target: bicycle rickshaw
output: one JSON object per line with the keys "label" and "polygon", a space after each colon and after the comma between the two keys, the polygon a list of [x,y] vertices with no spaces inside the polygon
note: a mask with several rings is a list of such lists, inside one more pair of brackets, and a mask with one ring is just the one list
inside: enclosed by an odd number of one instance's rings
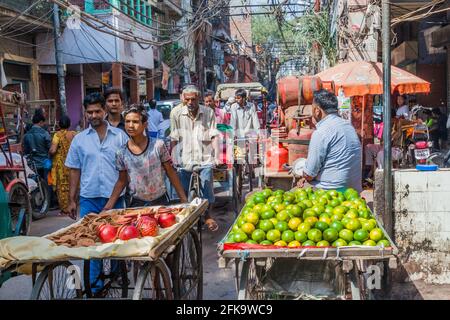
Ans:
{"label": "bicycle rickshaw", "polygon": [[[249,192],[253,191],[253,178],[258,178],[258,187],[262,187],[262,172],[259,167],[261,163],[258,159],[264,152],[257,140],[252,138],[246,139],[235,137],[231,127],[221,123],[218,128],[222,133],[223,140],[222,151],[225,156],[222,156],[223,161],[227,166],[227,173],[223,174],[224,169],[216,169],[216,173],[222,171],[222,177],[225,175],[228,181],[225,188],[229,190],[229,196],[232,197],[233,209],[237,217],[244,200],[243,186],[245,177],[247,177]],[[248,97],[250,101],[262,101],[262,111],[257,110],[261,129],[266,128],[266,119],[267,107],[266,94],[267,90],[259,83],[235,83],[231,84],[222,84],[218,86],[215,99],[223,103],[227,102],[230,97],[234,97],[237,89],[246,89]],[[255,151],[249,157],[248,150],[251,149]],[[249,139],[250,141],[250,149],[249,147]]]}
{"label": "bicycle rickshaw", "polygon": [[[110,299],[133,299],[138,300],[147,299],[160,300],[183,299],[202,299],[203,281],[202,250],[199,235],[200,230],[194,228],[200,216],[207,208],[208,201],[197,199],[189,204],[172,205],[164,208],[179,210],[180,220],[159,238],[147,237],[138,240],[147,239],[140,245],[133,243],[126,247],[126,242],[111,244],[110,255],[99,257],[84,257],[90,252],[103,250],[89,247],[82,251],[76,251],[80,248],[69,248],[59,245],[53,249],[65,251],[63,255],[55,251],[48,252],[42,256],[25,254],[22,259],[10,260],[0,256],[0,276],[6,272],[14,271],[31,275],[33,286],[30,299],[84,299],[106,297]],[[89,277],[90,271],[90,263],[91,259],[103,259],[103,270],[99,276],[104,283],[98,292],[93,293]],[[78,227],[83,223],[83,219],[42,239],[29,239],[35,247],[41,245],[50,238],[74,228]],[[138,255],[128,256],[126,249],[140,247]],[[143,208],[122,209],[132,214]],[[159,207],[143,207],[147,209],[158,210]],[[149,243],[154,243],[153,246],[145,246]],[[117,267],[111,267],[115,263]]]}
{"label": "bicycle rickshaw", "polygon": [[32,216],[29,194],[28,182],[27,182],[24,159],[21,153],[21,138],[23,134],[23,125],[22,118],[25,100],[24,95],[15,92],[11,92],[0,90],[0,146],[1,150],[0,157],[0,178],[4,189],[8,196],[9,205],[8,212],[1,213],[10,215],[10,229],[13,235],[25,235],[29,232],[31,224]]}

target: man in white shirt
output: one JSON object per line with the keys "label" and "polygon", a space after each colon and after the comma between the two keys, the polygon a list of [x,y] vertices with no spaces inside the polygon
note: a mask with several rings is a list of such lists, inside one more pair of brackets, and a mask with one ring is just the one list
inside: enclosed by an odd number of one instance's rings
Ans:
{"label": "man in white shirt", "polygon": [[396,117],[399,118],[403,117],[405,119],[409,119],[409,107],[406,102],[407,102],[407,96],[405,95],[399,95],[397,98],[397,102],[398,108],[396,112]]}
{"label": "man in white shirt", "polygon": [[152,99],[149,103],[150,108],[148,112],[148,130],[151,137],[153,137],[157,138],[158,136],[159,127],[160,125],[163,121],[164,120],[162,114],[156,109],[156,105],[157,105],[156,101]]}

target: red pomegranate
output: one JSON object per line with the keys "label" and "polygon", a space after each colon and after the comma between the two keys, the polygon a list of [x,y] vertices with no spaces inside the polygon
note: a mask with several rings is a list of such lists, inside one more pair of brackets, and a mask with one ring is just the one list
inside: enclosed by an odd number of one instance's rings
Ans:
{"label": "red pomegranate", "polygon": [[139,230],[134,226],[130,224],[131,225],[125,225],[120,227],[118,231],[118,235],[119,239],[124,240],[129,240],[135,238],[139,238],[140,234],[139,235]]}
{"label": "red pomegranate", "polygon": [[115,241],[117,234],[117,228],[109,224],[102,224],[104,225],[100,225],[98,229],[98,235],[100,239],[101,242],[106,243],[112,242]]}
{"label": "red pomegranate", "polygon": [[156,219],[152,217],[146,216],[141,216],[137,221],[136,227],[137,227],[140,232],[141,236],[145,237],[147,236],[151,236],[153,237],[158,235],[158,223]]}
{"label": "red pomegranate", "polygon": [[167,228],[175,224],[176,222],[176,216],[172,213],[161,213],[158,218],[158,222],[161,227],[163,228]]}

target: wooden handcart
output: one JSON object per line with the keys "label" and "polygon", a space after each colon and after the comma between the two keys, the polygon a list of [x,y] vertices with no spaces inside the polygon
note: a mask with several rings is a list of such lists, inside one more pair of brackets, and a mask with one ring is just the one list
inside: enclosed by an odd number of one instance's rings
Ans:
{"label": "wooden handcart", "polygon": [[[120,299],[149,299],[160,300],[183,299],[202,299],[203,283],[202,250],[199,234],[200,230],[195,228],[200,217],[207,209],[208,201],[196,199],[194,208],[189,215],[172,230],[149,252],[148,256],[122,257],[113,257],[103,258],[102,287],[94,296],[92,292],[89,276],[90,272],[90,261],[71,257],[55,260],[41,260],[19,261],[11,263],[3,272],[17,270],[18,267],[28,264],[32,265],[32,274],[33,287],[30,298],[34,300],[85,299],[97,298]],[[83,272],[79,271],[82,264]]]}

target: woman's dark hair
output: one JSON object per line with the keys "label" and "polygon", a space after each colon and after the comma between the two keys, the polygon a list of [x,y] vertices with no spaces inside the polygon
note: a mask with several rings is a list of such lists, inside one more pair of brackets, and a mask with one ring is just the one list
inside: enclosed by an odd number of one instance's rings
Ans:
{"label": "woman's dark hair", "polygon": [[315,91],[314,94],[313,102],[316,104],[323,110],[327,113],[333,113],[337,112],[338,106],[338,101],[336,95],[324,89],[320,89],[322,90]]}
{"label": "woman's dark hair", "polygon": [[247,94],[246,90],[241,88],[241,89],[236,90],[235,95],[236,96],[238,96],[242,98],[247,98]]}
{"label": "woman's dark hair", "polygon": [[70,127],[71,123],[71,121],[69,117],[65,115],[64,115],[60,117],[59,123],[59,127],[62,129],[66,129]]}
{"label": "woman's dark hair", "polygon": [[114,87],[110,87],[106,89],[104,95],[106,101],[110,95],[113,94],[117,94],[119,95],[122,102],[124,101],[123,94],[122,90],[119,88]]}
{"label": "woman's dark hair", "polygon": [[32,118],[32,122],[33,124],[37,124],[41,122],[45,122],[46,119],[45,118],[42,111],[40,112],[35,112],[35,113]]}
{"label": "woman's dark hair", "polygon": [[99,92],[95,92],[95,93],[88,94],[84,99],[83,104],[85,109],[86,109],[88,105],[99,104],[100,104],[103,109],[105,109],[105,100],[104,96],[100,93]]}
{"label": "woman's dark hair", "polygon": [[136,113],[140,115],[142,123],[143,123],[147,122],[148,118],[147,110],[146,109],[144,105],[140,104],[132,104],[134,105],[130,105],[128,108],[127,107],[123,113],[123,117],[125,118],[129,113]]}

